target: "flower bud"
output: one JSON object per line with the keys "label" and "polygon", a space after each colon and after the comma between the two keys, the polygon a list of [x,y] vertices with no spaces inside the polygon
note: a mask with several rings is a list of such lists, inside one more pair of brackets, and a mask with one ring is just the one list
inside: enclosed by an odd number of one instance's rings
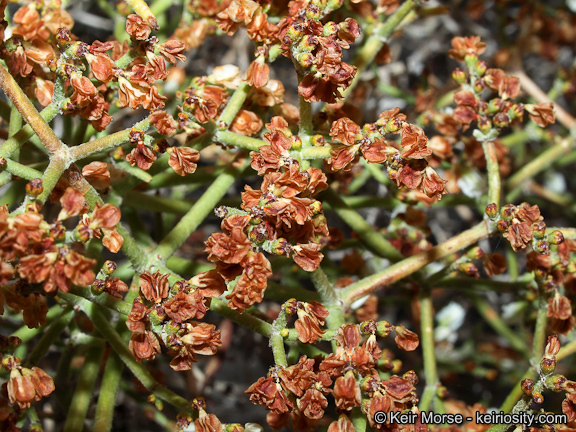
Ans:
{"label": "flower bud", "polygon": [[475,70],[478,61],[478,57],[476,53],[468,53],[467,55],[466,53],[464,60],[469,70]]}
{"label": "flower bud", "polygon": [[318,134],[311,137],[311,144],[315,147],[320,147],[325,145],[326,143],[324,136]]}
{"label": "flower bud", "polygon": [[302,146],[302,142],[300,138],[296,135],[290,137],[291,143],[292,141],[291,148],[289,149],[293,150],[297,150],[297,151],[301,150]]}
{"label": "flower bud", "polygon": [[556,364],[556,360],[554,356],[550,358],[545,357],[541,360],[540,365],[540,369],[543,374],[548,375],[554,372]]}
{"label": "flower bud", "polygon": [[481,132],[486,135],[492,128],[492,122],[486,117],[480,117],[478,120],[478,127]]}
{"label": "flower bud", "polygon": [[499,113],[495,115],[494,120],[494,126],[497,128],[503,128],[509,126],[510,122],[510,119],[507,114],[503,113]]}
{"label": "flower bud", "polygon": [[103,293],[105,289],[106,285],[106,281],[101,279],[95,279],[91,286],[91,291],[94,295],[98,295]]}
{"label": "flower bud", "polygon": [[504,220],[509,221],[511,221],[514,217],[516,212],[516,208],[517,207],[512,204],[507,204],[502,208],[501,212],[501,216]]}
{"label": "flower bud", "polygon": [[466,75],[465,73],[462,69],[458,68],[457,68],[453,71],[452,76],[452,77],[456,83],[461,84],[467,83],[466,82]]}
{"label": "flower bud", "polygon": [[487,64],[485,61],[481,60],[482,61],[478,61],[474,70],[474,71],[478,77],[482,77],[485,73],[487,69]]}
{"label": "flower bud", "polygon": [[483,257],[484,255],[484,251],[478,246],[474,246],[476,247],[471,248],[466,254],[467,257],[472,260],[479,259]]}
{"label": "flower bud", "polygon": [[555,374],[557,375],[552,375],[547,377],[545,380],[545,384],[546,388],[556,392],[560,392],[565,390],[565,385],[568,381],[566,377],[560,374]]}
{"label": "flower bud", "polygon": [[224,431],[227,432],[244,432],[245,430],[244,426],[238,423],[234,423],[232,424],[228,424],[224,427]]}
{"label": "flower bud", "polygon": [[413,370],[409,370],[402,375],[402,378],[408,381],[411,385],[415,386],[418,384],[419,380],[417,375],[415,371]]}
{"label": "flower bud", "polygon": [[516,104],[513,104],[507,113],[511,120],[520,119],[522,119],[524,115],[524,105],[520,103]]}
{"label": "flower bud", "polygon": [[337,34],[340,28],[339,25],[332,21],[329,22],[325,24],[324,25],[323,32],[322,36],[327,37],[329,37]]}
{"label": "flower bud", "polygon": [[103,265],[101,270],[103,274],[107,275],[111,275],[116,269],[117,268],[117,264],[114,261],[110,260],[106,260]]}
{"label": "flower bud", "polygon": [[498,205],[495,203],[491,203],[487,205],[485,211],[486,215],[491,219],[496,219],[496,218],[498,215]]}
{"label": "flower bud", "polygon": [[535,391],[532,394],[532,399],[535,404],[542,404],[544,401],[543,394],[542,396],[541,392]]}
{"label": "flower bud", "polygon": [[504,108],[504,102],[502,99],[498,98],[493,98],[488,104],[488,114],[495,114]]}
{"label": "flower bud", "polygon": [[43,191],[43,184],[42,179],[38,178],[29,181],[26,186],[26,193],[28,197],[34,198],[38,197]]}
{"label": "flower bud", "polygon": [[[294,42],[300,39],[304,34],[304,30],[303,25],[299,22],[295,22],[287,29],[286,36],[286,37],[290,38],[291,41]],[[290,43],[286,44],[290,46]]]}
{"label": "flower bud", "polygon": [[394,326],[388,322],[383,320],[377,322],[377,327],[376,334],[380,337],[386,337],[390,335],[394,328]]}
{"label": "flower bud", "polygon": [[503,219],[502,219],[497,222],[497,227],[499,231],[503,233],[503,232],[507,231],[510,225],[511,224],[507,221]]}
{"label": "flower bud", "polygon": [[436,392],[438,397],[443,400],[447,398],[449,395],[448,389],[444,386],[439,386]]}
{"label": "flower bud", "polygon": [[483,79],[478,79],[474,82],[473,89],[476,94],[482,93],[481,92],[485,89],[486,85]]}
{"label": "flower bud", "polygon": [[557,245],[558,245],[564,242],[564,237],[562,232],[558,230],[553,231],[548,237],[548,239],[552,244]]}
{"label": "flower bud", "polygon": [[532,227],[533,234],[535,239],[541,240],[545,237],[546,225],[544,221],[540,221],[538,222],[533,224]]}
{"label": "flower bud", "polygon": [[369,335],[376,334],[377,330],[377,323],[373,320],[369,320],[371,321],[366,321],[361,323],[360,325],[360,329],[361,333],[365,335]]}
{"label": "flower bud", "polygon": [[529,379],[523,379],[521,383],[521,388],[524,394],[530,396],[531,396],[534,389],[534,384],[533,380]]}
{"label": "flower bud", "polygon": [[547,255],[550,253],[550,243],[544,240],[537,240],[539,241],[534,242],[533,247],[536,252],[540,254]]}
{"label": "flower bud", "polygon": [[0,172],[3,172],[5,169],[7,165],[7,161],[4,157],[0,157]]}

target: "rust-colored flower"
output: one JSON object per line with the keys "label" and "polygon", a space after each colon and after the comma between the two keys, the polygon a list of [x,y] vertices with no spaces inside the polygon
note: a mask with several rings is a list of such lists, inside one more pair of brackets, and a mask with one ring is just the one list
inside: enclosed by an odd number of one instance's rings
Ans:
{"label": "rust-colored flower", "polygon": [[165,302],[163,306],[166,313],[174,322],[181,323],[191,319],[202,319],[208,310],[206,303],[202,294],[197,290],[189,293],[183,292],[179,292],[169,300]]}
{"label": "rust-colored flower", "polygon": [[350,370],[343,376],[338,377],[335,382],[333,393],[337,408],[341,410],[348,411],[357,406],[360,406],[361,396],[360,388],[353,371]]}
{"label": "rust-colored flower", "polygon": [[250,253],[247,257],[241,264],[244,269],[232,292],[225,297],[229,300],[228,305],[233,309],[244,310],[256,303],[261,302],[267,286],[267,280],[272,274],[271,265],[267,258],[261,253]]}
{"label": "rust-colored flower", "polygon": [[178,175],[183,176],[194,173],[197,167],[196,161],[198,162],[200,155],[198,151],[189,147],[170,147],[167,151],[170,155],[169,164]]}
{"label": "rust-colored flower", "polygon": [[250,401],[256,404],[261,405],[278,414],[291,412],[294,407],[291,401],[287,397],[281,385],[275,381],[273,377],[269,377],[265,378],[261,377],[244,392],[250,396]]}
{"label": "rust-colored flower", "polygon": [[466,55],[473,55],[477,56],[481,54],[485,51],[486,47],[486,43],[481,41],[480,36],[472,36],[468,37],[456,37],[452,39],[452,48],[449,52],[449,56],[454,59],[460,61],[464,61]]}
{"label": "rust-colored flower", "polygon": [[252,62],[248,69],[246,73],[247,77],[247,83],[252,86],[256,88],[262,88],[268,83],[269,79],[269,75],[270,69],[261,55],[257,59]]}
{"label": "rust-colored flower", "polygon": [[[294,325],[298,335],[298,339],[303,343],[316,343],[319,338],[324,334],[324,331],[319,327],[324,325],[325,320],[328,315],[328,310],[322,305],[315,301],[309,303],[303,302],[296,302],[298,319],[296,321]],[[287,306],[286,306],[289,311],[292,306],[290,305],[295,302],[288,301]]]}
{"label": "rust-colored flower", "polygon": [[142,142],[138,142],[135,148],[126,156],[126,160],[133,166],[137,166],[143,170],[147,170],[151,167],[153,163],[157,158],[156,154]]}
{"label": "rust-colored flower", "polygon": [[344,414],[341,414],[337,421],[333,421],[328,428],[328,432],[356,432],[352,422],[348,416]]}
{"label": "rust-colored flower", "polygon": [[395,341],[399,348],[401,348],[407,351],[413,351],[418,347],[419,343],[419,339],[417,334],[407,329],[403,325],[399,325],[394,327],[396,332]]}
{"label": "rust-colored flower", "polygon": [[320,253],[321,245],[316,243],[308,243],[306,244],[298,244],[292,247],[293,255],[293,260],[304,270],[310,272],[316,270],[319,266],[324,256]]}
{"label": "rust-colored flower", "polygon": [[68,187],[65,191],[63,196],[59,199],[62,206],[62,209],[59,214],[58,217],[59,220],[63,220],[67,219],[71,217],[78,216],[87,212],[89,208],[83,194],[75,189]]}
{"label": "rust-colored flower", "polygon": [[90,65],[91,70],[94,75],[94,77],[103,83],[109,83],[114,77],[116,69],[116,66],[114,62],[106,53],[99,52],[95,54],[90,53],[86,55],[86,59]]}
{"label": "rust-colored flower", "polygon": [[55,388],[52,378],[42,369],[35,367],[31,369],[14,367],[10,372],[10,377],[7,388],[8,392],[8,396],[11,404],[17,404],[22,408],[29,408],[32,401],[37,401],[53,392]]}
{"label": "rust-colored flower", "polygon": [[177,61],[185,62],[185,57],[183,53],[186,49],[184,42],[177,39],[168,39],[165,43],[158,46],[159,51],[166,60],[175,66]]}
{"label": "rust-colored flower", "polygon": [[526,104],[524,107],[529,114],[530,119],[534,122],[541,127],[545,127],[550,124],[554,124],[555,122],[554,107],[552,103],[538,103],[536,104]]}
{"label": "rust-colored flower", "polygon": [[255,13],[260,7],[259,3],[249,0],[232,0],[227,8],[217,14],[218,27],[229,35],[233,35],[242,24],[246,25],[246,24],[250,23]]}
{"label": "rust-colored flower", "polygon": [[353,146],[361,137],[360,132],[360,127],[354,122],[350,119],[345,117],[337,120],[332,124],[330,132],[330,136],[348,146]]}
{"label": "rust-colored flower", "polygon": [[176,133],[176,129],[178,125],[174,118],[164,110],[158,110],[151,113],[149,117],[150,121],[155,127],[160,134],[168,136],[172,136]]}
{"label": "rust-colored flower", "polygon": [[259,116],[254,112],[242,109],[238,112],[231,125],[229,129],[233,132],[247,136],[252,136],[259,132],[263,128],[263,123]]}
{"label": "rust-colored flower", "polygon": [[95,161],[88,164],[82,168],[82,174],[95,189],[100,190],[105,190],[110,184],[110,174],[107,163],[98,161]]}
{"label": "rust-colored flower", "polygon": [[139,280],[140,290],[143,296],[149,301],[158,303],[168,296],[169,289],[168,274],[162,274],[158,271],[152,275],[147,271],[139,276]]}
{"label": "rust-colored flower", "polygon": [[549,323],[550,328],[554,331],[565,335],[574,329],[575,319],[572,313],[571,302],[567,297],[556,294],[549,299],[547,315],[550,318]]}
{"label": "rust-colored flower", "polygon": [[146,40],[150,36],[151,30],[150,26],[144,19],[139,16],[135,14],[129,14],[126,20],[126,32],[133,38],[137,40]]}

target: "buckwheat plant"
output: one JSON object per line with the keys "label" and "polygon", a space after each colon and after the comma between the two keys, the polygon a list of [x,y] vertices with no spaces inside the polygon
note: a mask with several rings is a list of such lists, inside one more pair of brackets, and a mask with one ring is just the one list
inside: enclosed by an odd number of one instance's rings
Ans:
{"label": "buckwheat plant", "polygon": [[205,432],[275,430],[346,432],[385,431],[575,431],[576,419],[576,369],[567,361],[576,351],[572,302],[576,297],[575,161],[576,21],[574,2],[371,0],[185,0],[121,1],[0,0],[0,361],[0,431],[164,430]]}

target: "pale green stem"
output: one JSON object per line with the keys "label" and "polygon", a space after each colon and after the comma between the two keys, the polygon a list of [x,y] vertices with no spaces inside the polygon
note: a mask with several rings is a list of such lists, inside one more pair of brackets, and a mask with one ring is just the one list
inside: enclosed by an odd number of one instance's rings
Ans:
{"label": "pale green stem", "polygon": [[258,151],[260,147],[267,144],[265,141],[249,137],[239,134],[225,130],[216,131],[214,140],[223,144],[236,146],[242,148],[253,151]]}
{"label": "pale green stem", "polygon": [[378,289],[402,279],[416,272],[428,264],[443,258],[457,251],[465,248],[474,244],[483,238],[490,236],[492,233],[483,221],[477,225],[455,236],[443,243],[434,247],[429,250],[405,259],[383,270],[365,278],[343,289],[338,292],[340,299],[347,305],[355,300],[371,293]]}
{"label": "pale green stem", "polygon": [[273,329],[272,325],[246,312],[240,313],[228,307],[225,301],[218,299],[212,299],[211,301],[210,310],[235,322],[246,328],[251,330],[268,338],[270,338],[273,332]]}
{"label": "pale green stem", "polygon": [[334,190],[328,189],[322,193],[322,197],[327,201],[335,212],[355,231],[356,231],[363,242],[368,248],[379,256],[389,259],[393,261],[398,261],[402,259],[401,253],[396,249],[386,240],[382,234],[377,231],[357,212],[348,206],[341,196],[337,194]]}
{"label": "pale green stem", "polygon": [[494,142],[489,141],[485,141],[482,143],[487,164],[488,178],[488,185],[489,189],[488,194],[488,204],[495,203],[500,208],[501,183],[499,166]]}
{"label": "pale green stem", "polygon": [[150,120],[147,118],[134,125],[132,128],[102,137],[77,146],[70,149],[69,153],[71,161],[76,161],[87,157],[93,154],[111,150],[129,141],[131,131],[135,130],[145,132],[150,128]]}
{"label": "pale green stem", "polygon": [[69,293],[60,293],[59,295],[67,301],[80,307],[88,316],[98,330],[108,342],[112,348],[131,371],[147,390],[163,400],[171,404],[183,412],[189,408],[188,401],[157,382],[151,375],[147,368],[136,360],[132,355],[121,336],[117,333],[106,316],[100,311],[98,306],[82,298]]}
{"label": "pale green stem", "polygon": [[83,432],[85,420],[87,414],[91,399],[94,394],[94,389],[98,375],[104,352],[104,347],[100,345],[95,345],[90,347],[86,353],[84,365],[81,370],[80,377],[72,398],[73,403],[69,407],[64,428],[64,432]]}
{"label": "pale green stem", "polygon": [[420,411],[428,411],[430,407],[431,402],[434,401],[434,409],[441,414],[445,412],[442,402],[437,394],[439,382],[435,353],[433,309],[430,288],[424,287],[420,290],[421,332],[421,344],[423,353],[424,371],[426,379],[426,384],[423,396],[419,406]]}
{"label": "pale green stem", "polygon": [[153,29],[158,30],[157,20],[154,14],[146,3],[142,0],[125,0],[130,5],[134,12],[147,22],[148,22]]}
{"label": "pale green stem", "polygon": [[252,87],[244,80],[234,92],[220,116],[216,122],[216,125],[224,129],[228,129],[248,96]]}
{"label": "pale green stem", "polygon": [[37,197],[36,201],[43,204],[47,201],[49,195],[52,191],[56,185],[58,181],[64,172],[66,168],[66,161],[59,157],[55,157],[51,159],[51,160],[49,165],[43,175],[42,180],[43,192]]}
{"label": "pale green stem", "polygon": [[21,114],[24,119],[31,127],[40,139],[48,152],[52,155],[63,150],[63,145],[45,120],[38,112],[32,103],[25,94],[8,71],[0,63],[0,86],[4,92]]}
{"label": "pale green stem", "polygon": [[412,10],[419,1],[413,0],[407,0],[379,27],[368,38],[362,47],[358,51],[352,64],[357,67],[357,72],[355,77],[351,84],[343,93],[344,99],[348,96],[359,81],[359,77],[362,73],[373,61],[379,51],[400,24]]}
{"label": "pale green stem", "polygon": [[178,223],[172,230],[160,243],[151,254],[159,260],[164,262],[184,243],[191,233],[195,231],[200,224],[214,209],[220,200],[232,185],[244,167],[235,168],[234,163],[213,182],[183,218]]}
{"label": "pale green stem", "polygon": [[507,186],[509,191],[520,185],[529,178],[533,177],[544,170],[550,168],[551,164],[569,153],[569,152],[574,146],[574,140],[567,139],[563,139],[557,144],[552,146],[524,165],[513,175],[507,180]]}
{"label": "pale green stem", "polygon": [[286,355],[284,343],[284,339],[281,334],[282,330],[286,329],[287,323],[287,319],[286,312],[284,307],[282,307],[278,316],[272,325],[272,333],[270,337],[270,346],[271,346],[276,366],[281,366],[285,367],[288,365]]}
{"label": "pale green stem", "polygon": [[124,364],[117,354],[112,352],[108,357],[100,389],[93,428],[93,432],[108,432],[112,430],[112,423],[118,390],[121,380],[121,376],[124,368]]}

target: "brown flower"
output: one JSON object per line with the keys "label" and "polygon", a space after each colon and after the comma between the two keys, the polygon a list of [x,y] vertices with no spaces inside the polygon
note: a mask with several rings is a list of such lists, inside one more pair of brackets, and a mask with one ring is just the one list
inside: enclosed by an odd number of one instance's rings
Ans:
{"label": "brown flower", "polygon": [[554,331],[566,335],[574,328],[575,319],[572,313],[571,302],[567,297],[556,294],[549,299],[547,315],[550,318],[549,323],[550,328]]}
{"label": "brown flower", "polygon": [[16,403],[22,408],[26,408],[30,407],[31,402],[35,400],[37,401],[53,392],[55,388],[52,378],[47,375],[45,371],[34,366],[32,369],[22,368],[13,368],[10,372],[10,377],[7,388],[9,400],[12,405]]}
{"label": "brown flower", "polygon": [[530,119],[534,122],[541,127],[545,127],[550,124],[554,124],[555,122],[554,107],[552,103],[540,103],[536,104],[528,104],[524,106],[526,110],[529,114]]}
{"label": "brown flower", "polygon": [[[316,343],[319,338],[325,333],[319,327],[324,325],[325,320],[328,315],[328,310],[322,305],[315,301],[309,303],[301,302],[296,302],[298,308],[297,312],[298,318],[294,324],[296,330],[298,335],[298,339],[303,343]],[[289,300],[288,305],[291,304]],[[291,306],[287,306],[288,309]]]}
{"label": "brown flower", "polygon": [[333,393],[337,408],[345,411],[349,411],[356,406],[360,406],[361,400],[361,394],[360,389],[353,371],[350,370],[343,376],[338,377],[335,382]]}
{"label": "brown flower", "polygon": [[110,184],[110,173],[106,162],[95,161],[88,164],[82,168],[82,174],[95,189],[100,190],[105,190]]}
{"label": "brown flower", "polygon": [[183,176],[194,173],[197,167],[196,161],[198,162],[200,155],[198,151],[189,147],[170,147],[167,151],[170,155],[169,164],[178,175]]}
{"label": "brown flower", "polygon": [[246,73],[247,77],[247,83],[252,86],[256,88],[262,88],[268,83],[269,79],[269,74],[270,68],[265,62],[264,56],[260,56],[251,63]]}
{"label": "brown flower", "polygon": [[89,208],[83,194],[75,189],[68,187],[60,199],[60,201],[62,208],[58,216],[58,220],[63,220],[86,213]]}
{"label": "brown flower", "polygon": [[191,319],[200,319],[204,317],[208,309],[203,296],[199,291],[193,291],[189,293],[180,291],[163,305],[166,314],[176,323],[181,323]]}
{"label": "brown flower", "polygon": [[407,329],[403,325],[399,325],[394,327],[396,332],[395,341],[399,348],[401,348],[407,351],[413,351],[418,347],[419,343],[419,339],[417,334]]}
{"label": "brown flower", "polygon": [[353,146],[360,137],[361,139],[360,133],[361,131],[359,126],[354,122],[348,118],[344,117],[337,120],[332,124],[330,132],[330,136],[348,146]]}
{"label": "brown flower", "polygon": [[152,112],[149,117],[151,123],[153,124],[160,134],[168,136],[172,136],[176,133],[177,123],[172,116],[165,111],[161,110]]}
{"label": "brown flower", "polygon": [[263,123],[259,116],[254,112],[242,109],[238,112],[231,125],[229,129],[233,132],[247,136],[252,136],[259,132],[263,128]]}
{"label": "brown flower", "polygon": [[148,170],[152,165],[157,158],[156,154],[142,142],[138,142],[135,148],[126,156],[126,160],[133,166],[137,165],[140,169],[144,170]]}
{"label": "brown flower", "polygon": [[284,391],[279,383],[276,383],[273,377],[263,378],[261,377],[244,392],[250,396],[250,401],[256,404],[264,406],[268,409],[278,414],[291,412],[294,407],[291,401],[287,397]]}
{"label": "brown flower", "polygon": [[131,14],[127,16],[126,25],[126,32],[133,38],[137,40],[146,40],[149,36],[151,32],[151,28],[149,24],[145,22],[143,18],[135,14]]}
{"label": "brown flower", "polygon": [[152,275],[147,271],[139,276],[139,280],[140,290],[142,294],[147,300],[158,303],[168,296],[169,288],[168,277],[170,276],[166,274],[162,274],[158,271]]}
{"label": "brown flower", "polygon": [[480,36],[472,36],[468,37],[456,37],[452,39],[452,48],[449,52],[449,56],[454,59],[460,61],[464,61],[466,55],[473,55],[477,56],[481,54],[485,51],[486,47],[486,43],[482,42]]}
{"label": "brown flower", "polygon": [[168,39],[165,43],[158,46],[159,51],[164,57],[167,61],[174,65],[176,65],[177,60],[184,62],[186,58],[183,53],[186,48],[184,42],[177,39]]}
{"label": "brown flower", "polygon": [[344,414],[340,414],[338,420],[331,423],[328,428],[328,432],[356,432],[352,422],[348,416]]}
{"label": "brown flower", "polygon": [[298,244],[292,247],[292,251],[294,252],[293,259],[303,270],[310,272],[316,270],[319,266],[324,256],[320,253],[321,245],[316,243],[310,243],[306,244]]}

